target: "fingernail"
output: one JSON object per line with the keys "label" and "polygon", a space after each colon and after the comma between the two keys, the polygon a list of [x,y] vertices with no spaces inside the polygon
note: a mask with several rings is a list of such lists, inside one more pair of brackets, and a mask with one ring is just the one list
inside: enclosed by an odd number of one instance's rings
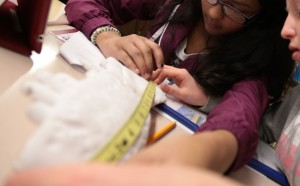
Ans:
{"label": "fingernail", "polygon": [[138,74],[140,74],[140,73],[139,69],[135,69],[134,72]]}

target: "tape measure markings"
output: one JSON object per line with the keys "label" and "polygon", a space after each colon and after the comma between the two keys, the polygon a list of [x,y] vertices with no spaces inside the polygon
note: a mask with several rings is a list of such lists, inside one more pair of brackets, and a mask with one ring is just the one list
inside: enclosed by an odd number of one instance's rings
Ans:
{"label": "tape measure markings", "polygon": [[154,98],[157,85],[150,80],[146,88],[140,101],[131,116],[128,120],[124,125],[115,135],[104,148],[99,151],[91,160],[94,161],[115,162],[119,161],[122,157],[129,149],[132,146],[139,136],[142,130],[144,123],[151,108],[152,104]]}

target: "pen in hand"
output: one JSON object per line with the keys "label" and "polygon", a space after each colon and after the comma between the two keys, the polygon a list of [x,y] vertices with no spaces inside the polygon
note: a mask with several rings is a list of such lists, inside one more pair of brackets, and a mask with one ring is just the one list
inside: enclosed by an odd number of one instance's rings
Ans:
{"label": "pen in hand", "polygon": [[149,138],[147,142],[147,146],[148,145],[153,143],[165,135],[169,132],[176,127],[176,122],[172,122],[170,123],[158,131],[156,132],[151,136]]}

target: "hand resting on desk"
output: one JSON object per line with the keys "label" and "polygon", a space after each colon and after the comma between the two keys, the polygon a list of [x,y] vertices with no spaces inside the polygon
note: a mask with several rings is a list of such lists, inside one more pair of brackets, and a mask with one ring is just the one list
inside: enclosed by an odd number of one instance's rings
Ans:
{"label": "hand resting on desk", "polygon": [[[51,74],[44,71],[34,74],[33,79],[24,85],[24,92],[31,96],[35,100],[29,109],[29,116],[40,125],[26,144],[19,159],[16,163],[16,168],[21,169],[57,164],[89,161],[106,144],[110,141],[112,137],[123,125],[128,119],[138,103],[141,96],[144,90],[147,85],[147,81],[137,75],[112,58],[110,58],[100,64],[99,68],[88,71],[84,79],[77,80],[66,74]],[[128,158],[133,154],[143,147],[147,139],[150,122],[149,114],[143,128],[142,133],[131,149],[124,155],[123,160]],[[163,102],[166,98],[163,92],[157,88],[155,99],[153,105]]]}

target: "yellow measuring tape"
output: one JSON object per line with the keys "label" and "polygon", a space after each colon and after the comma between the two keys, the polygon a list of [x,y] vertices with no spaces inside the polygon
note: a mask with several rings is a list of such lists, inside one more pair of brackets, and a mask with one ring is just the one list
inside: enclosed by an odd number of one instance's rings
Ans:
{"label": "yellow measuring tape", "polygon": [[92,161],[115,162],[118,162],[134,143],[139,136],[143,127],[144,123],[151,108],[152,104],[154,98],[157,85],[154,82],[150,81],[149,82],[138,105],[137,106],[129,119],[124,125],[117,133],[107,145],[92,158]]}

